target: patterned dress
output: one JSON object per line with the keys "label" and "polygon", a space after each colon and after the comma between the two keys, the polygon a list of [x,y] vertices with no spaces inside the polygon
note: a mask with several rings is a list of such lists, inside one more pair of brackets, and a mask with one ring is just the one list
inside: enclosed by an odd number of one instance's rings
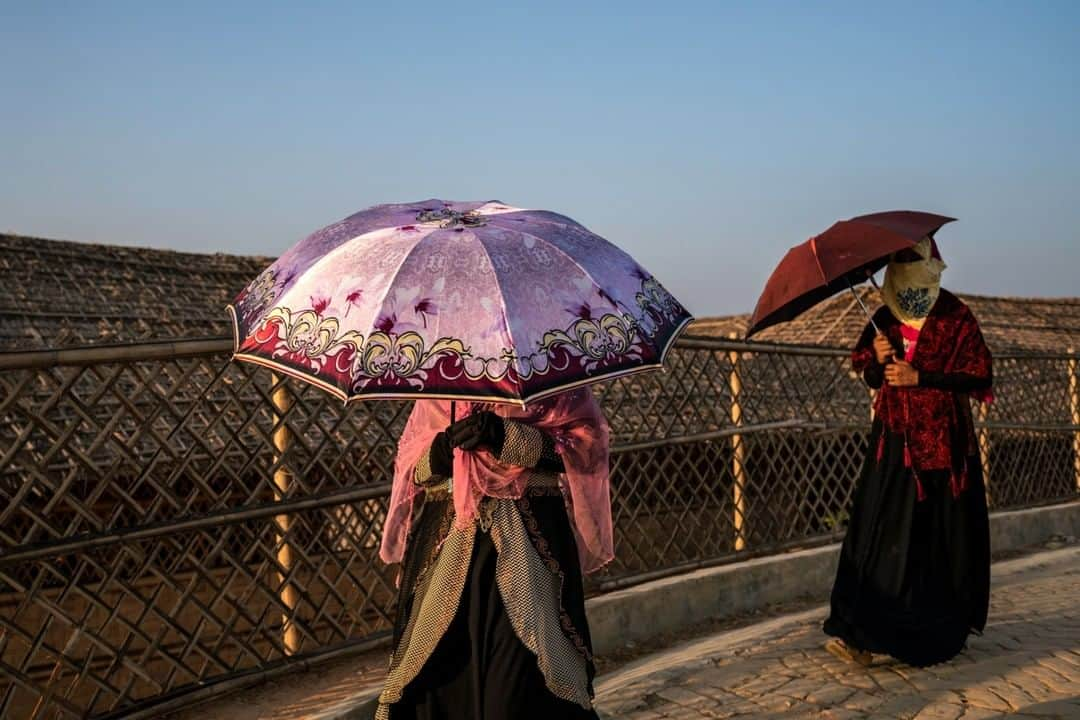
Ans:
{"label": "patterned dress", "polygon": [[853,354],[854,366],[878,393],[867,456],[855,492],[831,600],[831,612],[823,630],[858,649],[887,654],[912,665],[923,666],[947,661],[963,649],[970,632],[981,632],[986,622],[989,598],[989,519],[969,397],[988,395],[992,382],[991,357],[972,314],[955,296],[943,290],[918,334],[904,329],[885,307],[874,317],[877,325],[919,372],[919,386],[901,389],[883,384],[884,370],[872,354],[873,328],[867,327]]}
{"label": "patterned dress", "polygon": [[454,509],[447,478],[433,474],[430,452],[415,467],[414,482],[425,488],[423,502],[411,529],[401,576],[390,669],[377,706],[372,707],[376,718],[486,718],[597,718],[592,706],[593,663],[578,554],[560,482],[563,465],[552,438],[527,424],[503,418],[505,441],[498,457],[500,462],[530,469],[525,493],[517,499],[483,498],[479,519],[463,529],[454,527]]}

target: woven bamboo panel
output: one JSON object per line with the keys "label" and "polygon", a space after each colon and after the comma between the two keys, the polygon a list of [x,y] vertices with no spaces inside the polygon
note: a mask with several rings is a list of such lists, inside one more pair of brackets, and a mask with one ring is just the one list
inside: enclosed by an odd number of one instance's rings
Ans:
{"label": "woven bamboo panel", "polygon": [[[0,718],[112,717],[244,674],[256,677],[294,658],[312,658],[384,635],[393,613],[395,569],[380,564],[377,553],[398,435],[410,410],[408,403],[370,403],[345,406],[317,390],[248,365],[231,363],[224,350],[150,355],[136,347],[108,359],[49,361],[33,356],[0,372]],[[686,338],[674,349],[667,372],[633,376],[595,388],[613,427],[612,477],[617,559],[589,582],[593,592],[677,569],[835,538],[843,531],[850,497],[866,451],[871,397],[842,352]],[[1077,401],[1069,382],[1075,367],[1066,356],[1003,356],[997,360],[996,401],[979,425],[993,506],[1019,507],[1077,496]]]}

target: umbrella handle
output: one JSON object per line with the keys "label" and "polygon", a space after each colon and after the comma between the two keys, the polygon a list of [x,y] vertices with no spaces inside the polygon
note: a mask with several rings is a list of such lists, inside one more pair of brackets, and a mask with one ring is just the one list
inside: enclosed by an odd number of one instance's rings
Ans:
{"label": "umbrella handle", "polygon": [[[874,287],[878,291],[879,295],[882,293],[882,289],[878,284],[875,279],[873,273],[868,273],[868,280]],[[895,349],[894,349],[892,361],[895,361]],[[878,330],[879,334],[882,331]]]}
{"label": "umbrella handle", "polygon": [[[874,329],[876,334],[880,335],[884,334],[873,318],[867,307],[860,296],[856,291],[848,279],[848,286],[853,295]],[[881,290],[874,279],[872,273],[867,274],[869,280],[879,292]],[[895,359],[895,353],[892,358]]]}

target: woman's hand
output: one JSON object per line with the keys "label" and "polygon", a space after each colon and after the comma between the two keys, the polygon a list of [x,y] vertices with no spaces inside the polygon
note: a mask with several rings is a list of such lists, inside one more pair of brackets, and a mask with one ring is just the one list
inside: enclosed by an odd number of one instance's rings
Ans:
{"label": "woman's hand", "polygon": [[435,437],[430,447],[429,458],[430,465],[433,476],[446,477],[452,476],[453,466],[453,448],[449,441],[446,432],[440,432]]}
{"label": "woman's hand", "polygon": [[483,411],[469,416],[449,426],[445,431],[450,443],[453,447],[468,451],[485,448],[497,455],[501,452],[505,439],[505,431],[502,418],[493,412]]}
{"label": "woman's hand", "polygon": [[898,387],[911,387],[919,385],[919,373],[909,362],[898,360],[886,365],[884,370],[886,382],[891,386]]}
{"label": "woman's hand", "polygon": [[895,350],[891,343],[884,334],[879,333],[874,336],[873,346],[878,364],[885,364],[895,357]]}

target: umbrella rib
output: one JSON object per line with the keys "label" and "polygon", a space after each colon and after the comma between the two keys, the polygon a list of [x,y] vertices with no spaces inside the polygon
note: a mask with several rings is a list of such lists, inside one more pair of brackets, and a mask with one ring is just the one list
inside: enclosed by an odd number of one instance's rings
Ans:
{"label": "umbrella rib", "polygon": [[825,342],[829,335],[836,328],[844,321],[848,314],[858,303],[859,298],[857,296],[849,301],[847,305],[828,326],[816,337],[815,344],[820,344]]}
{"label": "umbrella rib", "polygon": [[[510,232],[530,237],[554,249],[557,253],[566,258],[582,271],[596,287],[602,287],[592,274],[585,268],[571,255],[549,240],[533,233],[523,230],[496,223],[495,224],[500,228]],[[606,243],[624,256],[636,265],[640,266],[630,255],[614,244],[584,228],[580,228],[602,242]],[[548,224],[569,226],[567,224],[561,223],[550,222]]]}
{"label": "umbrella rib", "polygon": [[[546,217],[541,217],[534,215],[529,217],[529,222],[534,223],[540,223],[562,227],[573,228],[577,230],[585,229],[587,232],[591,232],[572,219],[554,212],[541,210],[537,211],[526,209],[519,209],[518,212],[542,212],[558,216],[564,218],[567,222],[562,222]],[[489,215],[484,216],[490,220],[515,214],[511,212],[505,213],[496,213]],[[502,228],[510,230],[514,229],[500,223],[492,223]]]}
{"label": "umbrella rib", "polygon": [[387,299],[394,288],[396,280],[405,265],[421,245],[433,235],[439,228],[433,228],[422,237],[418,239],[416,243],[404,253],[401,260],[388,279],[384,293],[380,299],[377,306],[378,309],[372,319],[374,322],[378,322],[379,318],[383,316],[386,309]]}
{"label": "umbrella rib", "polygon": [[823,268],[817,249],[816,242],[818,236],[813,236],[810,240],[810,248],[819,272],[826,283],[828,283],[829,279]]}
{"label": "umbrella rib", "polygon": [[848,287],[871,324],[873,326],[876,333],[880,334],[881,331],[869,310],[849,280]]}
{"label": "umbrella rib", "polygon": [[[499,301],[502,309],[503,323],[509,348],[516,349],[514,338],[509,321],[509,314],[507,309],[500,279],[498,273],[487,246],[481,236],[476,233],[470,233],[479,244],[488,263],[495,281],[498,292]],[[517,371],[515,367],[513,375],[515,383],[517,387],[517,393],[520,398],[524,399],[524,395],[520,377],[517,376]],[[516,352],[514,354],[515,361],[517,359]]]}
{"label": "umbrella rib", "polygon": [[[503,228],[510,232],[516,233],[533,238],[551,248],[561,256],[565,258],[582,272],[592,283],[594,287],[602,289],[606,293],[614,300],[614,296],[610,295],[607,291],[586,268],[581,265],[572,255],[545,238],[539,236],[519,229],[511,228],[500,225],[499,227]],[[623,251],[609,242],[599,236],[595,236],[602,241],[607,243],[627,256],[636,266],[641,266]],[[624,309],[627,309],[624,304]]]}

